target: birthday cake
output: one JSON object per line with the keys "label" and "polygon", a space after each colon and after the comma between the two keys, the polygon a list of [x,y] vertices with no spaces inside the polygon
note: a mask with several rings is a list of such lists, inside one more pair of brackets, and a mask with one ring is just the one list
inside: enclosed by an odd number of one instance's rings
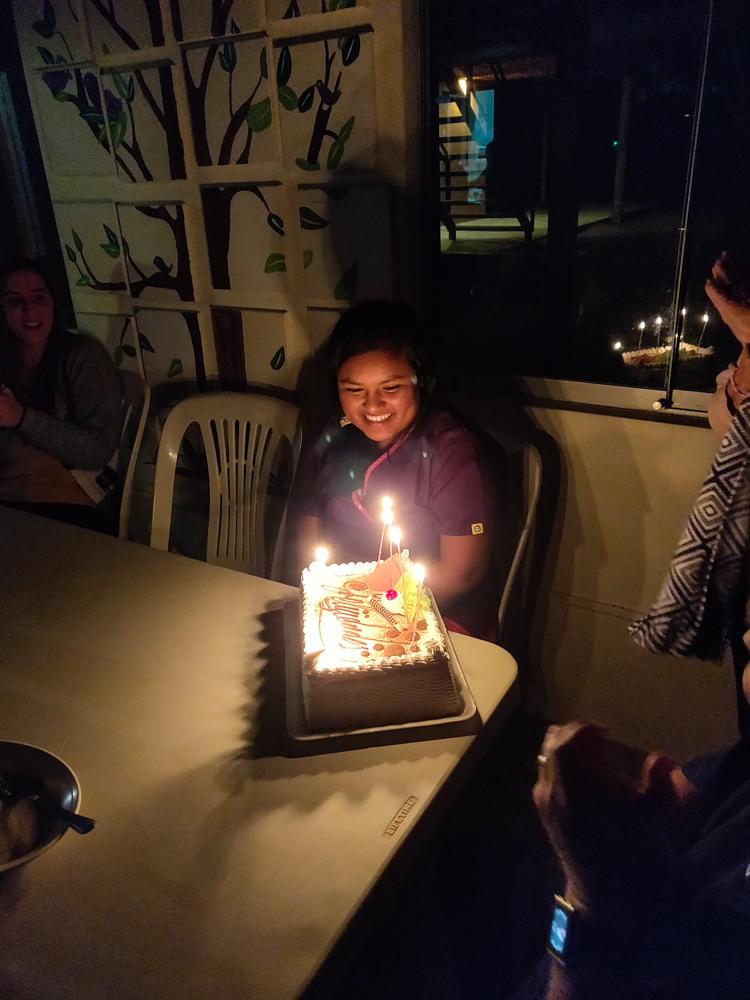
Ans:
{"label": "birthday cake", "polygon": [[409,592],[409,564],[406,558],[398,592],[384,584],[384,564],[368,563],[329,565],[319,564],[302,572],[302,687],[307,724],[312,730],[329,731],[387,726],[459,715],[464,705],[455,683],[448,652],[448,641],[431,599],[421,593]]}

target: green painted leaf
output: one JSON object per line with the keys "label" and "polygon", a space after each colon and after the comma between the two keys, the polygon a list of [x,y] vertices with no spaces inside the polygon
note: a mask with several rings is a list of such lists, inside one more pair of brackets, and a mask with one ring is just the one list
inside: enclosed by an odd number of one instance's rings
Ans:
{"label": "green painted leaf", "polygon": [[136,350],[134,346],[129,344],[122,344],[121,348],[124,354],[135,359],[136,355]]}
{"label": "green painted leaf", "polygon": [[153,346],[151,344],[147,338],[143,333],[139,332],[138,335],[138,342],[142,349],[146,351],[151,353],[155,353]]}
{"label": "green painted leaf", "polygon": [[71,231],[76,249],[81,252],[83,248],[83,244],[81,239],[79,235],[78,235],[76,231],[71,229]]}
{"label": "green painted leaf", "polygon": [[328,153],[327,162],[327,166],[329,170],[335,169],[339,164],[343,156],[345,148],[345,143],[339,139],[332,143]]}
{"label": "green painted leaf", "polygon": [[84,106],[84,108],[79,111],[80,116],[90,125],[93,127],[101,127],[104,123],[104,118],[100,111],[96,108],[92,106]]}
{"label": "green painted leaf", "polygon": [[267,223],[275,232],[282,236],[284,235],[283,220],[280,216],[270,212],[267,216]]}
{"label": "green painted leaf", "polygon": [[101,249],[103,249],[112,259],[120,257],[120,249],[118,244],[100,244]]}
{"label": "green painted leaf", "polygon": [[128,80],[128,84],[127,95],[125,99],[128,103],[132,103],[135,98],[135,85],[133,75]]}
{"label": "green painted leaf", "polygon": [[179,375],[183,372],[183,365],[180,359],[174,358],[171,362],[167,374],[167,378],[171,378],[175,377]]}
{"label": "green painted leaf", "polygon": [[38,46],[37,50],[45,64],[49,65],[53,65],[55,63],[55,59],[52,53],[48,49],[44,47]]}
{"label": "green painted leaf", "polygon": [[274,355],[270,362],[271,368],[276,371],[280,370],[283,366],[285,362],[285,350],[283,346],[281,346]]}
{"label": "green painted leaf", "polygon": [[110,130],[113,147],[116,150],[121,144],[126,134],[128,123],[128,119],[126,111],[122,109],[115,119],[110,121]]}
{"label": "green painted leaf", "polygon": [[349,138],[351,134],[355,120],[355,116],[351,116],[344,124],[339,131],[338,140],[345,143]]}
{"label": "green painted leaf", "polygon": [[116,90],[120,97],[125,101],[127,101],[128,88],[128,84],[124,77],[119,72],[113,72],[112,79]]}
{"label": "green painted leaf", "polygon": [[54,34],[54,28],[49,25],[46,21],[39,20],[32,23],[32,29],[42,37],[49,40]]}
{"label": "green painted leaf", "polygon": [[231,18],[230,25],[230,34],[237,34],[241,33],[241,32],[233,17]]}
{"label": "green painted leaf", "polygon": [[332,200],[337,201],[341,201],[349,192],[349,188],[345,186],[326,185],[323,189],[328,197]]}
{"label": "green painted leaf", "polygon": [[102,50],[103,54],[108,55],[110,54],[110,50],[107,44],[103,42],[102,46]]}
{"label": "green painted leaf", "polygon": [[265,262],[264,273],[285,272],[286,270],[285,255],[282,253],[271,253]]}
{"label": "green painted leaf", "polygon": [[272,117],[270,97],[267,97],[262,100],[250,106],[246,118],[247,124],[251,131],[255,132],[259,132],[263,131],[271,125]]}
{"label": "green painted leaf", "polygon": [[357,59],[360,53],[360,38],[358,34],[354,34],[346,37],[341,47],[342,62],[344,66],[349,66]]}
{"label": "green painted leaf", "polygon": [[68,259],[73,263],[75,263],[77,259],[77,256],[75,252],[72,247],[65,243],[65,248]]}
{"label": "green painted leaf", "polygon": [[229,42],[223,46],[223,50],[219,55],[220,66],[227,72],[231,74],[235,69],[237,60],[236,51],[236,47],[234,43]]}
{"label": "green painted leaf", "polygon": [[109,152],[109,144],[105,126],[102,124],[99,130],[97,137],[97,142],[100,144]]}
{"label": "green painted leaf", "polygon": [[313,260],[313,250],[304,250],[303,253],[303,268],[306,269],[310,266]]}
{"label": "green painted leaf", "polygon": [[280,51],[277,64],[276,75],[277,86],[280,88],[287,84],[291,75],[292,69],[292,60],[290,51],[288,46],[283,46]]}
{"label": "green painted leaf", "polygon": [[349,300],[353,299],[356,292],[358,271],[358,263],[356,260],[352,265],[342,276],[335,288],[334,293],[334,297],[338,300]]}
{"label": "green painted leaf", "polygon": [[298,109],[300,113],[304,113],[310,110],[313,105],[316,89],[314,84],[304,90],[300,96],[298,102]]}
{"label": "green painted leaf", "polygon": [[76,286],[82,286],[87,287],[91,285],[90,279],[88,275],[81,275],[76,282]]}
{"label": "green painted leaf", "polygon": [[122,364],[124,355],[122,347],[118,345],[115,349],[113,353],[113,359],[115,367],[119,368]]}
{"label": "green painted leaf", "polygon": [[329,0],[328,9],[331,12],[356,6],[356,0]]}
{"label": "green painted leaf", "polygon": [[303,170],[308,171],[317,171],[321,169],[319,163],[309,163],[306,159],[302,158],[296,158],[295,161],[298,167]]}
{"label": "green painted leaf", "polygon": [[301,228],[308,230],[318,230],[326,227],[330,224],[330,220],[324,219],[311,209],[303,206],[299,211]]}
{"label": "green painted leaf", "polygon": [[117,246],[119,246],[119,242],[117,234],[106,224],[103,223],[103,227],[106,235],[110,244]]}
{"label": "green painted leaf", "polygon": [[53,95],[54,99],[60,102],[73,101],[75,100],[75,96],[68,93],[64,91],[61,91]]}
{"label": "green painted leaf", "polygon": [[261,75],[264,79],[268,79],[268,73],[267,54],[265,48],[262,48],[260,56],[260,71]]}
{"label": "green painted leaf", "polygon": [[122,244],[123,252],[124,256],[128,257],[130,253],[129,249],[129,246],[126,240],[123,237]]}
{"label": "green painted leaf", "polygon": [[285,109],[289,111],[293,111],[297,109],[298,105],[298,99],[294,91],[287,85],[278,88],[278,95],[280,102]]}

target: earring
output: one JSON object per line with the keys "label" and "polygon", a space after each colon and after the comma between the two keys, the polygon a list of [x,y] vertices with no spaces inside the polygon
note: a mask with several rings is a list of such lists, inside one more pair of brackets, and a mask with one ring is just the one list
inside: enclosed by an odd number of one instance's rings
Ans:
{"label": "earring", "polygon": [[347,426],[350,425],[352,421],[348,417],[344,416],[342,416],[339,421],[340,425],[342,428]]}

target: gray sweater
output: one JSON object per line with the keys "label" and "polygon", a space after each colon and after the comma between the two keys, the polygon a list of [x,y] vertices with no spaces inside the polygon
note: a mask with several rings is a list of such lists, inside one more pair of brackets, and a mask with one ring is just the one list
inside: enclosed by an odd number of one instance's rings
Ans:
{"label": "gray sweater", "polygon": [[0,462],[4,454],[10,435],[19,434],[28,442],[60,461],[66,468],[99,471],[107,464],[118,446],[122,421],[122,389],[119,376],[105,348],[97,341],[84,335],[77,335],[63,358],[57,376],[55,393],[56,417],[29,407],[20,425],[16,430],[0,429]]}

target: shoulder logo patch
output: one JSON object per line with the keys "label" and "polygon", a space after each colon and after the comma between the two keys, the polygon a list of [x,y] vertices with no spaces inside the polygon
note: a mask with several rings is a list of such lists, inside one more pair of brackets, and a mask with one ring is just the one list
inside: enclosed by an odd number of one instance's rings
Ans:
{"label": "shoulder logo patch", "polygon": [[473,523],[471,527],[472,534],[477,535],[483,533],[483,523]]}

